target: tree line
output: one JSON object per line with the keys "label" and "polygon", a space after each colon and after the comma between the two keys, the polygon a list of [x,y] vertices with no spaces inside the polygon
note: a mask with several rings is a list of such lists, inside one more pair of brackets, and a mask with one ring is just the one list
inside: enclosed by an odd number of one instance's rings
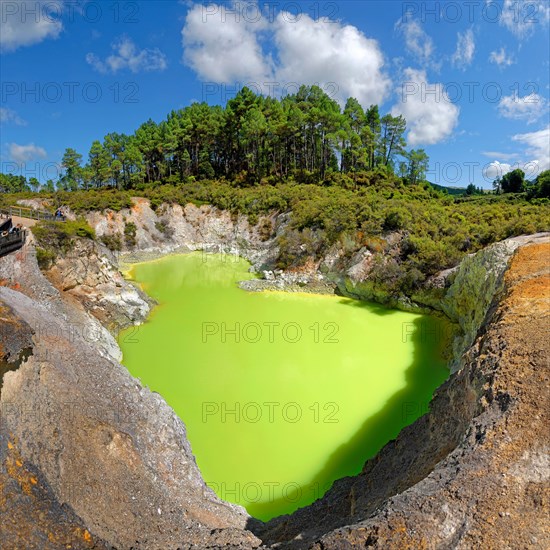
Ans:
{"label": "tree line", "polygon": [[344,172],[369,171],[382,166],[407,178],[413,184],[424,178],[428,165],[428,157],[422,149],[407,151],[405,141],[406,121],[402,116],[380,115],[378,106],[372,104],[366,111],[356,99],[349,97],[343,109],[318,86],[302,86],[297,93],[279,99],[258,95],[244,87],[224,107],[198,103],[170,113],[166,120],[159,123],[149,120],[140,126],[132,135],[108,133],[102,141],[93,141],[84,165],[82,155],[72,148],[67,148],[62,160],[63,173],[57,185],[59,189],[68,190],[108,187],[131,189],[141,184],[182,182],[191,176],[198,179],[228,178],[255,184],[265,178],[284,179],[297,173],[306,173],[315,181],[321,181],[328,172]]}
{"label": "tree line", "polygon": [[[43,191],[113,188],[121,190],[134,189],[153,184],[187,182],[191,177],[199,180],[227,178],[244,186],[260,182],[275,183],[291,177],[313,183],[325,180],[330,173],[368,172],[379,169],[399,175],[408,183],[413,185],[425,179],[429,158],[423,149],[407,150],[405,139],[406,121],[402,116],[394,116],[390,113],[381,116],[377,104],[364,109],[355,98],[348,98],[343,109],[318,86],[301,86],[297,93],[279,99],[256,94],[245,86],[224,107],[198,103],[171,112],[160,124],[149,119],[130,135],[113,132],[92,143],[86,159],[72,147],[66,149],[61,162],[62,172],[57,182],[50,180],[41,185],[35,177],[27,181],[23,176],[0,174],[0,192]],[[534,197],[549,197],[547,177],[539,178],[545,185],[525,181],[523,171],[515,170],[494,182],[495,193],[524,192]],[[483,194],[482,189],[470,184],[466,191],[467,195]]]}

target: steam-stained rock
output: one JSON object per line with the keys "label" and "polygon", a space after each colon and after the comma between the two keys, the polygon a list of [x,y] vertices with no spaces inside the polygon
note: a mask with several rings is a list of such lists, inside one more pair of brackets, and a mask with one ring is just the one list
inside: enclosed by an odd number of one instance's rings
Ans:
{"label": "steam-stained rock", "polygon": [[113,332],[117,333],[120,329],[143,322],[147,317],[154,302],[138,287],[124,279],[119,270],[116,256],[105,247],[93,241],[86,239],[77,239],[71,251],[57,259],[53,266],[47,273],[48,278],[60,290],[68,293],[75,298],[91,313]]}
{"label": "steam-stained rock", "polygon": [[[277,250],[274,239],[281,225],[288,222],[288,216],[263,217],[260,224],[251,225],[246,216],[232,214],[207,205],[198,207],[192,204],[184,206],[163,204],[155,212],[147,199],[134,198],[132,209],[124,209],[119,212],[89,212],[86,217],[88,222],[94,229],[98,238],[113,237],[120,239],[122,249],[132,259],[147,258],[147,254],[202,250],[212,253],[235,253],[249,260],[259,269],[273,261],[277,256]],[[125,236],[125,229],[130,224],[134,224],[136,229],[134,242],[129,243]],[[266,233],[264,220],[268,221],[272,230]]]}
{"label": "steam-stained rock", "polygon": [[0,303],[0,397],[1,395],[2,383],[4,374],[9,371],[17,369],[26,359],[32,352],[32,329],[28,324],[14,314],[13,310],[5,304]]}
{"label": "steam-stained rock", "polygon": [[[64,325],[69,331],[69,335],[78,334],[82,335],[89,343],[93,343],[95,349],[100,355],[120,360],[122,355],[114,337],[95,317],[91,316],[79,302],[56,288],[52,284],[42,273],[38,267],[34,245],[31,238],[24,247],[16,252],[0,258],[0,283],[4,286],[17,290],[30,298],[41,308],[54,313],[54,320],[64,321]],[[57,330],[60,335],[62,330],[59,324],[57,322],[49,326],[39,326],[38,339],[42,330]]]}

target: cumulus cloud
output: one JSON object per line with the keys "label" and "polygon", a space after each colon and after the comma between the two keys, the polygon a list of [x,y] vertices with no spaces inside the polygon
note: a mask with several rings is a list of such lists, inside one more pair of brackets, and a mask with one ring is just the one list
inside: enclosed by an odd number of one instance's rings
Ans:
{"label": "cumulus cloud", "polygon": [[417,61],[425,65],[432,63],[432,58],[435,48],[431,38],[423,29],[419,22],[411,18],[405,22],[400,20],[396,23],[395,27],[404,35],[406,47],[409,53],[415,57]]}
{"label": "cumulus cloud", "polygon": [[515,93],[511,95],[502,97],[499,103],[498,108],[500,115],[506,118],[516,120],[524,120],[529,124],[534,122],[540,118],[547,110],[545,98],[535,93],[530,94],[522,97]]}
{"label": "cumulus cloud", "polygon": [[41,147],[37,146],[33,143],[25,145],[20,145],[16,143],[10,143],[9,146],[9,151],[10,159],[18,163],[22,163],[42,158],[46,158],[47,154],[45,150]]}
{"label": "cumulus cloud", "polygon": [[[541,172],[550,169],[550,125],[541,130],[533,132],[513,135],[512,140],[523,146],[523,151],[513,154],[508,155],[509,158],[518,157],[522,159],[512,164],[496,160],[488,164],[483,171],[483,175],[488,181],[492,181],[498,177],[500,178],[507,173],[517,168],[522,169],[525,173],[527,179],[532,179]],[[501,153],[495,153],[494,156],[499,156],[504,159],[506,157]]]}
{"label": "cumulus cloud", "polygon": [[410,146],[429,145],[439,143],[451,135],[458,122],[459,108],[451,102],[445,91],[443,84],[439,83],[429,83],[425,71],[406,68],[404,72],[404,80],[399,93],[400,101],[392,107],[392,115],[402,114],[407,122],[408,132],[407,141]]}
{"label": "cumulus cloud", "polygon": [[515,61],[512,56],[507,55],[504,47],[502,47],[497,51],[493,51],[490,53],[489,60],[492,63],[496,64],[500,68],[509,66],[515,63]]}
{"label": "cumulus cloud", "polygon": [[391,82],[383,71],[384,57],[376,40],[368,38],[354,26],[341,24],[324,18],[314,20],[308,16],[303,16],[295,24],[288,24],[288,18],[281,12],[275,22],[275,42],[277,46],[280,63],[276,74],[277,80],[287,82],[298,79],[304,84],[318,84],[327,88],[330,83],[334,83],[339,98],[354,97],[364,105],[381,103],[390,90]]}
{"label": "cumulus cloud", "polygon": [[113,43],[111,47],[114,52],[103,61],[93,53],[86,54],[86,60],[94,69],[103,74],[110,73],[114,74],[121,70],[128,69],[133,73],[156,71],[162,71],[167,68],[166,56],[158,48],[150,49],[139,49],[133,41],[127,37],[122,37]]}
{"label": "cumulus cloud", "polygon": [[550,169],[550,124],[547,127],[541,130],[529,133],[517,134],[512,136],[512,140],[524,145],[526,149],[525,154],[530,159],[529,162],[537,165],[538,171],[542,171]]}
{"label": "cumulus cloud", "polygon": [[473,30],[469,29],[463,33],[457,33],[457,44],[455,52],[452,57],[452,64],[464,70],[472,63],[475,50],[475,42]]}
{"label": "cumulus cloud", "polygon": [[522,40],[530,37],[535,32],[537,25],[546,26],[550,20],[550,6],[546,0],[504,0],[500,17],[499,23],[515,35],[518,39]]}
{"label": "cumulus cloud", "polygon": [[19,126],[24,126],[28,123],[26,121],[20,118],[16,112],[8,108],[0,107],[0,123],[13,123]]}
{"label": "cumulus cloud", "polygon": [[200,78],[226,84],[242,80],[260,81],[271,78],[272,68],[270,60],[264,56],[259,40],[259,33],[264,26],[243,17],[231,17],[224,6],[210,5],[214,13],[209,17],[204,6],[196,4],[188,12],[181,32],[184,51],[184,62],[197,72]]}
{"label": "cumulus cloud", "polygon": [[7,2],[2,1],[0,24],[0,51],[5,52],[10,52],[22,47],[39,43],[48,38],[57,38],[63,29],[61,18],[63,4],[62,0],[11,0]]}
{"label": "cumulus cloud", "polygon": [[483,169],[483,175],[485,179],[489,181],[493,181],[498,178],[500,178],[513,169],[512,165],[506,163],[502,163],[498,161],[493,161],[485,166]]}
{"label": "cumulus cloud", "polygon": [[[223,6],[209,5],[208,10],[221,10],[216,17],[205,17],[203,6],[196,5],[189,10],[182,32],[182,41],[184,49],[184,62],[198,73],[202,79],[227,84],[238,82],[242,84],[256,84],[265,94],[276,88],[294,91],[297,84],[317,84],[339,100],[352,96],[365,105],[383,102],[391,87],[391,82],[383,70],[384,58],[377,41],[366,36],[354,26],[341,24],[326,18],[313,19],[306,14],[297,17],[286,12],[279,12],[275,18],[252,22],[250,18],[223,16]],[[274,48],[273,56],[265,53],[261,43],[265,35],[271,37]],[[277,83],[271,88],[266,85]]]}

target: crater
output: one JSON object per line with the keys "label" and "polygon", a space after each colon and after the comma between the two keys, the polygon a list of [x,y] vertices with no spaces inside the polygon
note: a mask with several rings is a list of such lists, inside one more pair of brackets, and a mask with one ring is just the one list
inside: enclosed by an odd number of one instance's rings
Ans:
{"label": "crater", "polygon": [[426,413],[434,390],[449,376],[442,353],[450,328],[439,318],[402,312],[342,297],[280,292],[252,293],[239,289],[236,282],[251,277],[246,260],[196,253],[134,265],[131,275],[159,304],[145,324],[122,333],[119,341],[127,368],[145,384],[162,395],[184,421],[193,451],[205,482],[223,499],[244,506],[253,517],[263,520],[290,513],[320,498],[338,478],[359,474],[366,460],[374,455],[404,427]]}

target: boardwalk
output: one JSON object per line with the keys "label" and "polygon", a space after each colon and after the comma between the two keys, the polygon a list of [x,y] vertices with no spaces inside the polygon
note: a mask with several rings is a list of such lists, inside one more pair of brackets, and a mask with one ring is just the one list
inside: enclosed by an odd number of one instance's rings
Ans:
{"label": "boardwalk", "polygon": [[37,224],[39,220],[15,216],[12,216],[13,224],[14,225],[16,226],[20,224],[21,225],[26,228],[30,228]]}
{"label": "boardwalk", "polygon": [[[48,221],[65,222],[65,216],[55,216],[49,212],[18,206],[11,206],[0,210],[0,248],[0,257],[19,249],[24,245],[29,234],[29,228],[33,227],[38,221]],[[15,231],[11,230],[18,227],[22,228]]]}
{"label": "boardwalk", "polygon": [[16,206],[10,206],[5,208],[0,209],[0,217],[10,217],[14,219],[23,219],[35,221],[34,223],[26,226],[29,227],[38,221],[65,221],[65,216],[57,217],[50,212],[26,207]]}

